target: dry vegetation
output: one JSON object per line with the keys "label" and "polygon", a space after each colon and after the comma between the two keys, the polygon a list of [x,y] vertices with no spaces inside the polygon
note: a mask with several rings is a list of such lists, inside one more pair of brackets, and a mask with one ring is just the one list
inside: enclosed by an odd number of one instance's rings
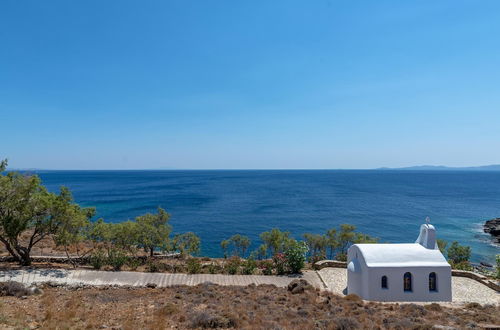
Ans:
{"label": "dry vegetation", "polygon": [[[21,297],[7,296],[0,297],[0,328],[35,328],[58,329],[108,328],[121,329],[211,328],[285,329],[355,329],[359,328],[382,329],[429,329],[436,325],[449,326],[457,328],[482,327],[500,325],[500,308],[496,306],[485,306],[470,304],[461,309],[444,307],[437,304],[422,305],[412,304],[385,304],[361,301],[357,296],[340,297],[332,294],[311,289],[291,291],[267,285],[242,287],[222,287],[207,283],[193,287],[184,286],[168,288],[83,288],[78,289],[45,287],[42,294]],[[15,287],[11,293],[15,295]]]}

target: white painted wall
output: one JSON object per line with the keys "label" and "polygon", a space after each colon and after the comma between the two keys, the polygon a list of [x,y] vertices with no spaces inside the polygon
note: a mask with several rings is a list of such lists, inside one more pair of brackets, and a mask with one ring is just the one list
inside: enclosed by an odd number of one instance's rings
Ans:
{"label": "white painted wall", "polygon": [[[452,297],[451,282],[451,267],[443,265],[435,266],[379,266],[369,267],[367,264],[361,251],[355,244],[348,250],[348,294],[356,294],[362,298],[367,300],[386,301],[451,301]],[[412,292],[404,292],[404,274],[409,271],[412,275]],[[437,291],[429,291],[429,274],[434,271],[437,275]],[[381,279],[384,275],[388,277],[388,288],[384,290],[381,286]],[[358,267],[352,267],[356,258],[358,262]],[[393,249],[397,249],[397,244],[395,244]]]}

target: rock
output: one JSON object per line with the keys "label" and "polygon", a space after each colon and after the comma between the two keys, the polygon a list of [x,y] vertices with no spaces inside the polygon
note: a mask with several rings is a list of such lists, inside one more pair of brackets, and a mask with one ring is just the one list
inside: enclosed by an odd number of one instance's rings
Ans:
{"label": "rock", "polygon": [[156,288],[157,286],[157,284],[155,283],[148,283],[147,282],[146,287],[151,288]]}
{"label": "rock", "polygon": [[480,263],[481,266],[489,268],[493,268],[493,265],[490,264],[486,262],[482,261]]}
{"label": "rock", "polygon": [[291,292],[293,294],[303,293],[305,290],[313,288],[312,287],[306,280],[302,279],[296,279],[294,280],[288,284],[287,290]]}
{"label": "rock", "polygon": [[28,288],[28,289],[30,293],[30,294],[34,295],[38,295],[43,294],[43,290],[37,287],[33,287],[35,286]]}
{"label": "rock", "polygon": [[488,233],[494,237],[495,242],[500,244],[500,218],[497,218],[486,221],[483,227],[484,233]]}

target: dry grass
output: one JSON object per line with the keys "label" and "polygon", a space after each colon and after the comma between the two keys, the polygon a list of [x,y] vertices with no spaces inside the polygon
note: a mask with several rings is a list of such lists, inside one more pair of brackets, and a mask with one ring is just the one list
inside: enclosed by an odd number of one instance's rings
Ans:
{"label": "dry grass", "polygon": [[293,294],[285,289],[268,285],[241,287],[222,287],[207,283],[193,287],[182,286],[169,288],[90,288],[74,290],[66,288],[44,288],[43,295],[21,298],[12,296],[0,297],[0,328],[84,329],[105,328],[124,329],[219,328],[270,329],[357,329],[361,328],[380,329],[430,329],[434,325],[451,326],[457,328],[477,327],[500,324],[500,309],[496,306],[467,305],[462,308],[448,308],[434,303],[424,306],[413,304],[383,304],[372,302],[365,302],[355,296],[340,297],[327,292],[321,292],[314,289],[308,289],[301,293]]}

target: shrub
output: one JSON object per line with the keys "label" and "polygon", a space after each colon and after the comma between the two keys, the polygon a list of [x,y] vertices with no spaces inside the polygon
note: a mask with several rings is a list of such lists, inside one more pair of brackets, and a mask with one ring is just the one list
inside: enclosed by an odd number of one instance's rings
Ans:
{"label": "shrub", "polygon": [[191,258],[187,260],[187,270],[189,274],[197,274],[201,272],[201,265],[200,261],[196,258]]}
{"label": "shrub", "polygon": [[233,256],[227,260],[225,267],[227,272],[232,275],[236,274],[237,273],[240,266],[241,262],[239,257]]}
{"label": "shrub", "polygon": [[95,269],[100,269],[104,266],[106,262],[106,258],[105,253],[102,249],[98,249],[91,254],[90,258],[90,262],[91,266]]}
{"label": "shrub", "polygon": [[128,267],[132,270],[136,270],[142,263],[140,259],[132,257],[130,259],[129,257],[126,263]]}
{"label": "shrub", "polygon": [[18,297],[30,295],[31,291],[22,284],[23,283],[13,281],[10,281],[6,282],[0,283],[0,296],[14,296]]}
{"label": "shrub", "polygon": [[217,264],[211,263],[207,266],[208,271],[210,274],[214,274],[219,273],[217,272],[221,269],[220,268]]}
{"label": "shrub", "polygon": [[257,266],[255,259],[253,257],[249,257],[243,264],[243,268],[242,273],[248,275],[249,275],[253,274]]}
{"label": "shrub", "polygon": [[116,249],[111,249],[109,253],[107,263],[114,268],[113,269],[113,270],[117,271],[121,270],[122,266],[128,261],[128,258],[124,252],[120,250]]}
{"label": "shrub", "polygon": [[361,327],[360,326],[357,320],[351,317],[342,317],[335,320],[337,326],[336,329],[343,330],[359,329]]}
{"label": "shrub", "polygon": [[190,324],[191,328],[232,328],[237,326],[237,318],[231,315],[221,315],[215,314],[213,315],[206,311],[199,311],[192,314]]}
{"label": "shrub", "polygon": [[272,275],[273,271],[273,264],[271,261],[265,260],[261,262],[260,267],[264,275]]}
{"label": "shrub", "polygon": [[148,259],[146,263],[146,268],[148,272],[159,272],[160,270],[160,264],[156,261],[153,259]]}
{"label": "shrub", "polygon": [[304,242],[292,241],[288,246],[285,253],[286,262],[289,268],[292,273],[299,273],[304,266],[306,257],[306,254],[308,250],[307,246]]}
{"label": "shrub", "polygon": [[452,268],[458,270],[469,271],[473,271],[473,268],[469,262],[468,261],[456,262],[452,261],[454,260],[450,260],[449,262]]}
{"label": "shrub", "polygon": [[278,275],[282,275],[286,273],[287,269],[287,261],[285,255],[282,253],[278,253],[273,256],[273,263],[275,268]]}
{"label": "shrub", "polygon": [[342,252],[338,252],[340,253],[337,253],[336,258],[337,261],[341,261],[346,262],[347,260],[347,254]]}
{"label": "shrub", "polygon": [[468,246],[463,246],[458,243],[459,242],[454,241],[449,248],[448,247],[447,253],[449,260],[456,264],[469,261],[471,253],[471,248]]}

